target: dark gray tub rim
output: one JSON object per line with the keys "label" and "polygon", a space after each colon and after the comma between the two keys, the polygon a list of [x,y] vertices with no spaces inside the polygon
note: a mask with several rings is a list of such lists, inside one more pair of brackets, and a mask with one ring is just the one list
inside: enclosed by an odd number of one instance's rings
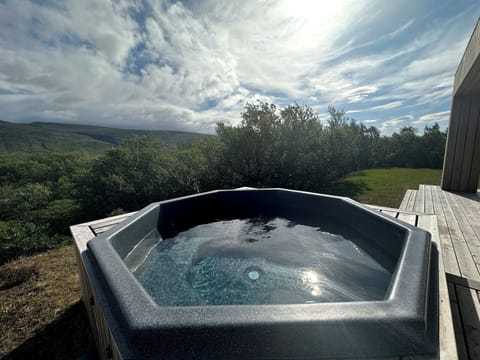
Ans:
{"label": "dark gray tub rim", "polygon": [[[423,343],[430,335],[426,328],[426,324],[432,310],[426,307],[429,284],[430,262],[424,260],[430,257],[431,243],[428,233],[397,219],[395,220],[377,211],[370,209],[351,199],[343,197],[276,188],[261,189],[244,188],[233,190],[219,190],[153,203],[118,225],[89,242],[87,255],[92,269],[95,273],[92,279],[95,289],[106,304],[114,325],[123,337],[130,338],[125,342],[131,344],[132,340],[152,336],[160,336],[172,331],[179,331],[186,328],[204,330],[211,328],[268,327],[280,324],[292,326],[299,325],[353,323],[357,324],[394,322],[400,326],[402,334],[413,343]],[[281,191],[332,198],[346,202],[386,222],[405,230],[406,236],[400,259],[392,276],[392,282],[385,300],[358,302],[279,305],[248,305],[169,307],[161,307],[154,301],[132,274],[111,244],[110,239],[132,223],[159,205],[181,199],[217,193],[226,191]],[[413,282],[409,275],[413,272],[419,277]],[[94,253],[102,254],[99,258]]]}

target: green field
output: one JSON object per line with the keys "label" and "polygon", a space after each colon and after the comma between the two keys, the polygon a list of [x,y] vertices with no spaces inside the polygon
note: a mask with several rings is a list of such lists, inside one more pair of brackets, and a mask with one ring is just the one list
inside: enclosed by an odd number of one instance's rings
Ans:
{"label": "green field", "polygon": [[407,189],[418,189],[419,184],[440,185],[442,169],[419,169],[397,168],[391,168],[389,169],[373,169],[365,170],[352,174],[345,179],[333,185],[324,191],[331,194],[347,196],[363,203],[398,208]]}

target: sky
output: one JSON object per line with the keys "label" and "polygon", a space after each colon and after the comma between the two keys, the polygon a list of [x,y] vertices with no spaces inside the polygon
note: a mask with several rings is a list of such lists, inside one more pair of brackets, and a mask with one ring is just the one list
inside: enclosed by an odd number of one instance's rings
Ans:
{"label": "sky", "polygon": [[380,129],[382,135],[388,135],[405,126],[413,126],[421,130],[437,121],[444,130],[448,124],[454,74],[480,14],[480,0],[244,0],[240,1],[94,0],[0,0],[0,119],[12,122],[44,121],[154,130],[180,130],[214,134],[217,122],[239,124],[244,104],[260,99],[283,107],[296,103],[313,107],[325,122],[329,105],[345,110],[348,117]]}

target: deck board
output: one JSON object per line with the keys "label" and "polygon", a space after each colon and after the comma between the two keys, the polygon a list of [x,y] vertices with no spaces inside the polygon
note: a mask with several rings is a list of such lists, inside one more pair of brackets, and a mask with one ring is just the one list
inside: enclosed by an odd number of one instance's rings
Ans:
{"label": "deck board", "polygon": [[405,210],[409,211],[413,211],[414,210],[414,206],[416,198],[417,191],[415,190],[411,190],[411,195],[406,206]]}
{"label": "deck board", "polygon": [[[457,352],[456,337],[453,322],[452,313],[450,309],[451,305],[449,295],[448,285],[444,267],[443,255],[441,251],[438,251],[439,281],[439,319],[440,359],[457,359]],[[432,241],[440,250],[440,240],[438,232],[438,225],[436,217],[433,214],[428,216],[418,216],[416,222],[418,227],[430,232]]]}
{"label": "deck board", "polygon": [[404,221],[412,225],[416,226],[417,216],[415,215],[403,213],[400,212],[397,216],[397,219]]}
{"label": "deck board", "polygon": [[416,193],[416,195],[413,210],[419,212],[424,213],[425,211],[425,185],[420,185],[418,190]]}
{"label": "deck board", "polygon": [[410,204],[412,204],[411,198],[415,196],[415,194],[416,190],[410,189],[409,188],[406,192],[404,197],[399,207],[400,210],[413,210],[413,206],[411,209],[409,208]]}
{"label": "deck board", "polygon": [[93,232],[97,235],[104,232],[108,230],[115,225],[131,216],[135,212],[130,212],[132,213],[128,213],[119,215],[98,221],[88,223]]}
{"label": "deck board", "polygon": [[460,268],[457,259],[454,246],[451,239],[446,220],[440,200],[439,194],[441,190],[437,187],[432,189],[432,195],[434,212],[437,218],[441,247],[444,257],[443,255],[445,270],[446,272],[460,276]]}
{"label": "deck board", "polygon": [[432,187],[430,186],[426,186],[425,184],[425,210],[424,212],[428,214],[432,214],[436,213],[434,211],[433,194]]}
{"label": "deck board", "polygon": [[378,210],[382,213],[390,216],[394,218],[396,218],[398,216],[398,212],[393,211],[389,210]]}
{"label": "deck board", "polygon": [[424,215],[426,214],[417,212],[413,211],[410,211],[399,209],[388,207],[375,205],[367,204],[363,204],[366,206],[375,210],[377,210],[381,212],[388,211],[396,213],[397,215],[400,213],[415,215]]}

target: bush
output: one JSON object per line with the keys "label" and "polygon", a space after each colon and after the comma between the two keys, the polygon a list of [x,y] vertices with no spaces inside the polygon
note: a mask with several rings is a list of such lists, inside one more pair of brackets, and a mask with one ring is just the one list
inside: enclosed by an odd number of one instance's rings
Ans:
{"label": "bush", "polygon": [[57,234],[52,234],[48,225],[37,225],[31,222],[13,220],[11,221],[0,221],[0,265],[16,257],[34,254],[34,253],[55,248],[66,243],[71,242],[71,237]]}

